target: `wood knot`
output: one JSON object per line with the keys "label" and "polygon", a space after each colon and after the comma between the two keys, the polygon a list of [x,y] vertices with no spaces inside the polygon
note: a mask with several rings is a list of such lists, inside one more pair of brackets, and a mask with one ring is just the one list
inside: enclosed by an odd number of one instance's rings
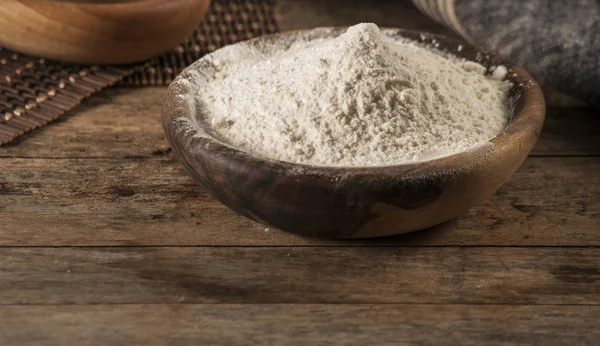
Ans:
{"label": "wood knot", "polygon": [[583,267],[568,265],[559,266],[550,272],[557,278],[562,281],[572,283],[592,283],[600,281],[600,269],[592,267]]}
{"label": "wood knot", "polygon": [[119,186],[117,186],[112,188],[114,194],[115,194],[119,197],[130,197],[134,195],[135,193],[131,188]]}

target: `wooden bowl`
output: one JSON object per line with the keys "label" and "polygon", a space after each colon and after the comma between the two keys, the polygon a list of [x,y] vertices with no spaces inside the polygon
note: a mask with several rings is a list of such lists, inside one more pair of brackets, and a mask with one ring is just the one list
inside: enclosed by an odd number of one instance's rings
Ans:
{"label": "wooden bowl", "polygon": [[99,0],[92,1],[80,0],[63,1],[41,0],[3,0],[0,9],[0,45],[16,51],[36,56],[71,62],[89,64],[117,64],[137,62],[156,56],[175,47],[195,29],[207,10],[210,0]]}
{"label": "wooden bowl", "polygon": [[[206,134],[198,117],[195,97],[187,97],[195,92],[188,81],[193,71],[197,72],[195,78],[208,75],[213,67],[207,60],[201,59],[186,70],[169,87],[163,107],[163,123],[167,137],[176,155],[189,171],[216,199],[237,212],[263,224],[301,235],[336,238],[362,238],[394,235],[423,229],[457,217],[495,192],[519,166],[533,147],[542,128],[545,111],[543,96],[539,86],[525,70],[510,64],[503,58],[448,38],[398,29],[385,29],[388,35],[405,37],[426,43],[439,44],[439,48],[473,61],[477,60],[486,67],[501,64],[509,69],[508,79],[514,84],[510,91],[512,118],[504,131],[490,141],[493,145],[484,145],[474,150],[428,161],[378,167],[318,167],[264,159],[230,147]],[[284,36],[318,37],[303,31],[259,38],[255,40],[275,41]],[[339,36],[346,28],[337,28],[332,31],[321,31],[322,36]],[[254,44],[255,39],[240,44]]]}

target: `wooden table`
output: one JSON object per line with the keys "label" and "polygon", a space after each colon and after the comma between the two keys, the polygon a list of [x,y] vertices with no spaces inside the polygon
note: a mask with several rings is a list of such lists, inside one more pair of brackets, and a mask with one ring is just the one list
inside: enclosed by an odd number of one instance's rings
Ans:
{"label": "wooden table", "polygon": [[[427,231],[392,238],[358,241],[315,240],[284,234],[240,217],[211,198],[172,158],[158,118],[163,88],[111,89],[94,97],[50,126],[0,149],[0,345],[187,344],[371,344],[442,344],[475,345],[489,344],[598,345],[600,338],[600,120],[598,113],[583,107],[556,107],[561,99],[552,100],[542,138],[521,168],[492,198],[459,219]],[[283,29],[373,21],[383,24],[444,32],[402,1],[341,1],[282,1]]]}

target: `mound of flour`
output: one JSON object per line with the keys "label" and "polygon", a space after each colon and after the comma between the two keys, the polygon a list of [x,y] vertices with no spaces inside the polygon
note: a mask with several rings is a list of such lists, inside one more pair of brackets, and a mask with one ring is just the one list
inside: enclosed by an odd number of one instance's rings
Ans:
{"label": "mound of flour", "polygon": [[424,160],[466,150],[491,139],[504,129],[508,120],[507,100],[508,82],[501,81],[497,73],[485,77],[485,68],[479,64],[450,57],[407,40],[398,41],[386,36],[373,24],[358,24],[336,38],[302,40],[290,44],[273,45],[268,49],[258,49],[249,45],[235,45],[214,53],[209,58],[216,67],[215,75],[196,94],[208,113],[206,121],[212,130],[211,135],[232,146],[263,157],[297,163],[324,166],[377,166]]}

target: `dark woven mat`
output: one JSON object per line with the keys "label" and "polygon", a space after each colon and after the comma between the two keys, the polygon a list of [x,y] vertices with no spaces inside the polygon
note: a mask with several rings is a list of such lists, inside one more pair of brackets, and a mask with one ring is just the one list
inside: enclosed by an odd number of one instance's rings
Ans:
{"label": "dark woven mat", "polygon": [[48,123],[74,107],[84,99],[106,87],[119,83],[126,86],[168,85],[180,71],[205,54],[225,45],[239,41],[276,32],[278,28],[274,10],[274,0],[214,0],[204,20],[192,36],[171,52],[143,64],[131,66],[86,66],[62,63],[19,54],[0,47],[0,146],[25,133]]}

